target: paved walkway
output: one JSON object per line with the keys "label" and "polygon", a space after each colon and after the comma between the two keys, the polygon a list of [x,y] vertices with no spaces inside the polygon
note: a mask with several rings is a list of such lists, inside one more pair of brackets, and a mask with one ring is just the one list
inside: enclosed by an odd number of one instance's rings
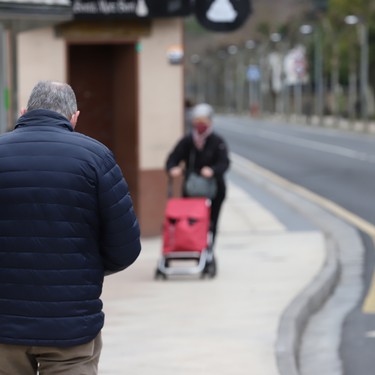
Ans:
{"label": "paved walkway", "polygon": [[160,257],[161,238],[143,239],[143,252],[135,264],[126,271],[106,278],[103,296],[106,315],[106,323],[103,333],[104,346],[100,366],[100,374],[107,375],[249,375],[278,375],[274,349],[280,316],[291,301],[313,278],[321,268],[325,257],[325,246],[323,234],[318,231],[291,232],[257,201],[235,185],[229,183],[228,196],[223,208],[216,250],[218,265],[218,275],[214,280],[182,277],[155,281],[153,277],[157,261]]}

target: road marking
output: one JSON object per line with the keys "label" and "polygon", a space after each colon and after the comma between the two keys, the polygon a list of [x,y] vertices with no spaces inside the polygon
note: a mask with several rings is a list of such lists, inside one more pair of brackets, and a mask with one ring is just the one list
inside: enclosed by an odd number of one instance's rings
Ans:
{"label": "road marking", "polygon": [[270,139],[278,142],[309,149],[316,151],[324,152],[332,154],[362,161],[366,161],[370,163],[375,163],[375,157],[371,155],[344,147],[310,140],[303,139],[298,137],[282,135],[281,134],[270,132],[272,131],[261,130],[260,133],[264,138]]}
{"label": "road marking", "polygon": [[367,331],[365,336],[368,338],[375,338],[375,331]]}
{"label": "road marking", "polygon": [[[284,135],[267,130],[260,129],[254,131],[255,135],[267,139],[281,143],[295,146],[316,151],[323,152],[331,154],[342,157],[346,157],[351,159],[368,162],[368,163],[375,164],[375,155],[368,154],[360,151],[356,151],[349,148],[321,142],[309,140],[293,136],[288,135]],[[248,136],[248,129],[244,129],[232,126],[229,130],[230,131],[238,133],[245,135],[246,133]]]}
{"label": "road marking", "polygon": [[[288,190],[290,190],[307,199],[315,203],[356,227],[369,235],[375,246],[375,225],[367,221],[332,201],[317,194],[276,174],[245,158],[237,154],[231,153],[231,157],[240,167],[253,169],[257,173],[270,180],[274,183]],[[366,314],[375,314],[375,272],[362,308],[362,312]]]}

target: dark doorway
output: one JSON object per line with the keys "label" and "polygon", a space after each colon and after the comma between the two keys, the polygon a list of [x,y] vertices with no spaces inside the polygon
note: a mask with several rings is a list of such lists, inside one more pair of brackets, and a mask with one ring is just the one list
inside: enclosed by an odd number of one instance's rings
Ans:
{"label": "dark doorway", "polygon": [[137,60],[135,44],[68,44],[68,81],[76,92],[78,107],[81,112],[76,130],[100,141],[112,150],[127,180],[136,207],[137,206],[138,178],[138,139],[137,104]]}

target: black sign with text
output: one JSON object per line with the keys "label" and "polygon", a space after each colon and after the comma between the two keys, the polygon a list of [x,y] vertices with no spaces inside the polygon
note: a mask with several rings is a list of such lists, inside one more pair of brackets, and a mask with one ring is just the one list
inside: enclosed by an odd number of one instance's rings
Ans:
{"label": "black sign with text", "polygon": [[206,28],[213,31],[217,31],[226,32],[236,30],[244,24],[252,10],[251,1],[249,0],[195,0],[194,11],[199,22]]}
{"label": "black sign with text", "polygon": [[92,19],[115,18],[148,18],[146,19],[169,17],[180,17],[187,16],[194,13],[199,22],[206,28],[213,31],[227,32],[235,30],[243,25],[252,11],[251,0],[72,0],[73,8],[73,12],[76,19]]}
{"label": "black sign with text", "polygon": [[146,18],[169,17],[188,16],[191,12],[191,0],[109,0],[72,0],[74,17],[77,18]]}

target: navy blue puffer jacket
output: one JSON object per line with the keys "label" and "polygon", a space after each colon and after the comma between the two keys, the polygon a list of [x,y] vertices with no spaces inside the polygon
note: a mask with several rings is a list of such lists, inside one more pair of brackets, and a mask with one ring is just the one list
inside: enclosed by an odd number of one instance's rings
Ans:
{"label": "navy blue puffer jacket", "polygon": [[45,110],[33,110],[19,118],[15,130],[0,137],[0,342],[5,343],[38,346],[70,346],[82,344],[94,339],[103,326],[104,316],[100,298],[104,274],[120,271],[134,262],[140,251],[140,238],[139,227],[125,180],[111,152],[101,143],[74,131],[68,120],[57,113]]}

